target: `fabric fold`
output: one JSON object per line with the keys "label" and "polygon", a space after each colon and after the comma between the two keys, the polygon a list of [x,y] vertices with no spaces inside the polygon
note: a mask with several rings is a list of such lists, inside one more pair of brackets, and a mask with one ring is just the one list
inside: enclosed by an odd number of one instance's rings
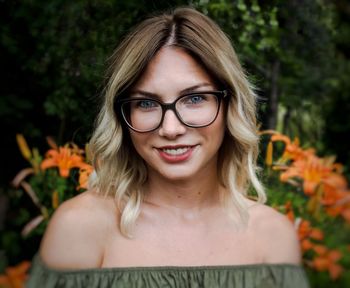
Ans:
{"label": "fabric fold", "polygon": [[125,288],[188,288],[217,287],[252,288],[308,288],[309,286],[304,270],[301,266],[290,264],[263,264],[220,266],[176,267],[131,267],[101,268],[74,270],[67,270],[53,269],[46,266],[37,254],[33,260],[29,279],[26,285],[27,288],[108,288],[112,287]]}

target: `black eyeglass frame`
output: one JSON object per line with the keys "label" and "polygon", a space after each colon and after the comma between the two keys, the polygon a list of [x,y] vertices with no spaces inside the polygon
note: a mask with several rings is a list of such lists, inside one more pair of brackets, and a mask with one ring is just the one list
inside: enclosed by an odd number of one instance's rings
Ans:
{"label": "black eyeglass frame", "polygon": [[[121,115],[126,125],[132,130],[139,133],[145,133],[152,132],[158,129],[162,125],[166,111],[169,110],[173,111],[179,121],[184,125],[191,128],[201,128],[206,127],[212,124],[216,119],[220,110],[222,100],[228,96],[228,90],[220,90],[216,91],[201,91],[188,93],[182,95],[176,99],[171,103],[164,103],[156,99],[152,98],[146,98],[142,97],[132,98],[116,99],[114,109],[119,112],[119,115]],[[203,125],[190,125],[184,122],[176,109],[176,103],[181,99],[185,97],[199,95],[203,94],[211,94],[217,97],[218,103],[217,111],[215,116],[211,122],[207,124]],[[159,124],[155,128],[145,131],[136,129],[129,124],[126,116],[122,108],[122,104],[134,101],[135,100],[148,100],[156,102],[161,106],[162,111],[162,115]]]}

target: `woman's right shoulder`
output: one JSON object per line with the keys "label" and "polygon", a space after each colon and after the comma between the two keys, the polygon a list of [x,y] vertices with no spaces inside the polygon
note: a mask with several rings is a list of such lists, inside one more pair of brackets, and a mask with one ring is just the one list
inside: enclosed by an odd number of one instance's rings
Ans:
{"label": "woman's right shoulder", "polygon": [[117,214],[113,199],[110,197],[106,198],[99,195],[94,191],[87,191],[61,204],[57,209],[52,217],[46,230],[40,248],[40,256],[43,262],[49,267],[59,269],[75,269],[94,268],[99,267],[103,259],[104,246],[111,230],[115,230],[117,226]]}

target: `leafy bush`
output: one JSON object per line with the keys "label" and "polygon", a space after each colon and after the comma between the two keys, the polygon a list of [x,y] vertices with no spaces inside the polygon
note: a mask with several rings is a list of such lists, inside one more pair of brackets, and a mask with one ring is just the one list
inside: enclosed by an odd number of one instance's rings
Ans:
{"label": "leafy bush", "polygon": [[[89,176],[92,171],[92,166],[87,164],[86,153],[73,143],[68,143],[64,146],[58,147],[52,139],[48,137],[48,143],[50,148],[42,158],[37,148],[30,149],[22,135],[17,135],[17,141],[23,157],[30,163],[30,167],[21,170],[16,176],[12,182],[14,187],[8,191],[9,204],[10,208],[8,212],[4,230],[1,234],[0,241],[5,252],[5,256],[0,257],[0,266],[14,265],[14,259],[19,261],[32,258],[34,254],[39,248],[39,244],[50,218],[57,207],[64,201],[86,190]],[[26,278],[24,276],[27,270],[28,262],[24,262],[16,266],[10,266],[5,270],[5,274],[0,277],[0,287],[21,287]],[[4,268],[0,267],[0,272]]]}
{"label": "leafy bush", "polygon": [[[350,236],[350,192],[346,178],[342,173],[343,167],[339,163],[335,163],[335,157],[331,156],[322,158],[317,156],[314,149],[305,149],[300,146],[298,138],[292,141],[286,136],[273,131],[265,131],[261,134],[272,135],[266,149],[266,167],[264,175],[269,186],[268,193],[269,204],[287,215],[294,224],[299,236],[303,259],[303,263],[309,276],[312,287],[345,287],[346,283],[350,283],[350,248],[349,244]],[[276,157],[278,153],[281,157]]]}

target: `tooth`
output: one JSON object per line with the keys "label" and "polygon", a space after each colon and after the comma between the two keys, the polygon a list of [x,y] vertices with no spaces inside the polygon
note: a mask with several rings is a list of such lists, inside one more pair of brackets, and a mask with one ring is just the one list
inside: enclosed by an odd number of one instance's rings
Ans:
{"label": "tooth", "polygon": [[185,153],[189,148],[187,147],[185,148],[169,149],[163,149],[164,152],[168,154],[175,155],[180,155]]}

